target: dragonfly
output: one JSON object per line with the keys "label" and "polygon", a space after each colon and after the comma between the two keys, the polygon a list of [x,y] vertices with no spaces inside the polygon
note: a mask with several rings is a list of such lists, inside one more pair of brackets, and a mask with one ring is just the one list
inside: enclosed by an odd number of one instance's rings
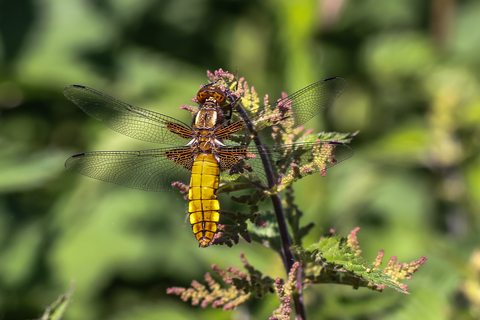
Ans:
{"label": "dragonfly", "polygon": [[266,189],[270,188],[262,159],[269,158],[278,183],[289,183],[303,176],[317,172],[324,174],[326,169],[350,157],[353,153],[352,147],[336,141],[313,141],[268,145],[251,145],[252,128],[263,128],[276,125],[282,120],[289,122],[287,132],[300,126],[329,106],[346,89],[347,81],[339,76],[316,82],[278,101],[269,108],[251,108],[246,112],[247,118],[240,116],[233,110],[243,103],[233,92],[213,82],[202,87],[196,94],[198,108],[191,125],[169,116],[125,103],[94,89],[80,85],[71,85],[65,88],[64,95],[86,113],[115,131],[130,137],[144,141],[170,145],[170,147],[136,151],[99,151],[78,153],[70,157],[65,164],[66,169],[96,179],[146,191],[172,191],[177,182],[188,186],[188,213],[193,232],[200,247],[208,247],[216,234],[220,217],[220,205],[216,194],[220,183],[233,181],[240,176],[247,177],[253,186]]}

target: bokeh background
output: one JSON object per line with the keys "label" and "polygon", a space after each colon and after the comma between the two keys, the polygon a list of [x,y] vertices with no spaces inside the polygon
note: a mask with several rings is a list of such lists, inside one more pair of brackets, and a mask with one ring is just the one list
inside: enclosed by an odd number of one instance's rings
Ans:
{"label": "bokeh background", "polygon": [[[267,319],[279,304],[275,296],[250,301],[233,312],[191,306],[165,293],[168,286],[188,286],[193,279],[201,280],[212,264],[242,268],[238,256],[243,251],[251,263],[266,275],[285,277],[278,255],[259,245],[242,242],[233,248],[216,246],[200,250],[188,224],[184,228],[186,201],[177,193],[148,193],[101,182],[65,171],[63,164],[69,155],[83,151],[104,150],[132,150],[159,147],[122,136],[90,118],[61,94],[68,84],[85,84],[129,103],[190,122],[190,115],[178,107],[191,101],[200,85],[206,83],[206,70],[225,69],[246,78],[260,94],[278,98],[282,91],[291,93],[315,81],[332,76],[344,76],[349,82],[349,87],[329,110],[306,125],[318,131],[360,132],[352,143],[355,153],[351,159],[330,170],[324,179],[318,174],[299,181],[294,186],[305,224],[312,221],[317,225],[304,242],[308,246],[331,228],[346,236],[356,225],[363,256],[372,261],[380,249],[406,263],[426,255],[428,261],[409,283],[410,296],[387,289],[382,293],[342,286],[325,285],[307,288],[305,297],[309,319],[480,319],[480,2],[475,0],[389,1],[361,0],[282,0],[278,1],[232,0],[125,0],[113,1],[91,0],[0,1],[0,319],[35,319],[76,279],[74,299],[64,318],[69,320],[220,319]],[[239,210],[226,195],[220,195],[222,209]]]}

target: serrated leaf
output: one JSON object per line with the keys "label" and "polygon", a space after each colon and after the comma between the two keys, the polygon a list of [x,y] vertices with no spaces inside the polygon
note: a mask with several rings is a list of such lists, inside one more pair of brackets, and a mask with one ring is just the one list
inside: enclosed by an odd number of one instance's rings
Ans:
{"label": "serrated leaf", "polygon": [[[398,279],[409,279],[412,273],[416,271],[425,261],[426,257],[408,264],[396,264],[396,257],[392,257],[387,266],[384,270],[379,270],[377,265],[369,262],[360,256],[360,251],[352,249],[347,238],[341,237],[338,235],[331,235],[323,238],[317,243],[313,244],[304,250],[298,246],[291,247],[298,260],[304,263],[305,284],[324,283],[348,284],[355,288],[362,287],[367,287],[373,290],[382,291],[386,285],[400,292],[408,294],[406,286],[398,281]],[[350,236],[355,237],[355,233],[358,228]]]}

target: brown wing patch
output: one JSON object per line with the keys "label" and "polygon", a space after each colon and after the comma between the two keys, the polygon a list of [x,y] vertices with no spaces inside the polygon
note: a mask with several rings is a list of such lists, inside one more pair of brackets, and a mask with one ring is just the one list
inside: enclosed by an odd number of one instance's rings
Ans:
{"label": "brown wing patch", "polygon": [[167,159],[172,161],[179,165],[183,166],[186,169],[191,171],[192,169],[195,157],[194,153],[189,149],[173,149],[175,150],[166,151],[165,153],[167,157]]}
{"label": "brown wing patch", "polygon": [[229,148],[222,148],[218,153],[220,168],[221,171],[228,170],[231,168],[240,161],[247,158],[247,150],[246,148],[236,147],[233,147]]}
{"label": "brown wing patch", "polygon": [[233,134],[243,129],[243,121],[239,120],[225,127],[220,128],[215,132],[216,134],[216,138],[221,140],[226,139],[227,139]]}
{"label": "brown wing patch", "polygon": [[192,137],[192,130],[181,125],[171,122],[167,122],[167,127],[169,131],[183,138],[187,139],[191,139]]}

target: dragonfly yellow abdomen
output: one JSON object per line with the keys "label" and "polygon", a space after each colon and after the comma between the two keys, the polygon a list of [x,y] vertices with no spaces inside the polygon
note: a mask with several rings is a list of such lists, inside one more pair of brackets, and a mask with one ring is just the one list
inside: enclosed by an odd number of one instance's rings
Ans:
{"label": "dragonfly yellow abdomen", "polygon": [[219,177],[220,171],[218,163],[215,157],[211,154],[202,153],[198,155],[193,165],[188,199],[190,200],[188,207],[188,211],[190,215],[190,222],[196,238],[202,247],[207,247],[217,231],[217,224],[219,220],[219,203],[215,194],[219,184]]}

